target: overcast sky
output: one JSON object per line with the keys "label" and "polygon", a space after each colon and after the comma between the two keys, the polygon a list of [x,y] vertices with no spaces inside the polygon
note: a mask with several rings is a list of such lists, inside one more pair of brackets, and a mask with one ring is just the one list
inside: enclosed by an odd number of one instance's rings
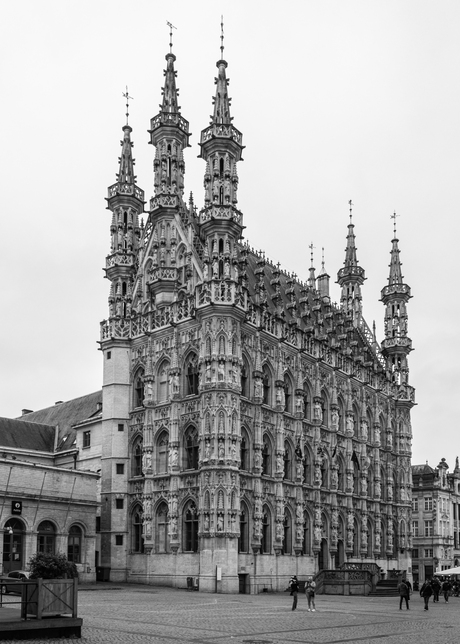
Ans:
{"label": "overcast sky", "polygon": [[403,274],[414,295],[409,304],[409,333],[415,350],[410,355],[410,382],[416,389],[417,406],[412,410],[413,464],[428,461],[433,467],[444,456],[452,468],[459,450],[457,404],[460,389],[458,335],[460,308],[458,293],[460,130],[460,2],[443,0],[288,0],[176,1],[167,5],[156,0],[0,0],[2,31],[0,44],[2,151],[0,155],[1,199],[0,273],[2,280],[0,352],[0,416],[19,417],[22,407],[36,410],[101,388],[101,356],[98,350],[99,322],[108,316],[108,283],[102,270],[110,243],[110,215],[104,199],[117,171],[125,109],[122,93],[127,85],[131,96],[130,118],[139,185],[149,199],[153,192],[153,147],[147,144],[150,118],[158,112],[170,32],[165,21],[174,23],[174,49],[183,116],[190,121],[192,147],[186,151],[186,196],[192,190],[198,207],[203,204],[204,161],[197,159],[199,134],[209,123],[220,42],[220,15],[224,13],[225,46],[234,124],[243,134],[245,161],[239,164],[239,206],[244,214],[245,238],[284,268],[307,279],[312,241],[319,271],[323,246],[333,301],[340,298],[336,272],[343,266],[348,220],[348,201],[352,198],[358,259],[368,276],[362,290],[364,314],[370,327],[375,319],[378,341],[383,339],[384,305],[378,300],[387,280],[393,229],[390,215],[396,210]]}

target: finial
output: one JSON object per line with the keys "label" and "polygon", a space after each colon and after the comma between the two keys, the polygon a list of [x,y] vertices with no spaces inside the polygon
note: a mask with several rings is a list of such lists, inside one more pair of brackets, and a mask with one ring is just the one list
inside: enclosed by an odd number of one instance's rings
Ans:
{"label": "finial", "polygon": [[395,211],[394,211],[392,215],[389,217],[393,219],[394,238],[395,240],[396,238],[396,217],[399,217],[399,215],[397,215]]}
{"label": "finial", "polygon": [[349,205],[349,209],[350,215],[349,213],[350,220],[350,224],[352,224],[352,208],[354,204],[353,205],[351,198],[348,203]]}
{"label": "finial", "polygon": [[172,29],[177,29],[171,22],[167,21],[166,20],[166,24],[170,27],[170,53],[172,53],[172,38],[173,34]]}
{"label": "finial", "polygon": [[225,59],[224,58],[224,30],[223,15],[221,15],[221,38],[220,36],[221,42],[221,47],[220,45],[221,53],[221,60]]}
{"label": "finial", "polygon": [[311,265],[313,268],[313,249],[317,247],[314,247],[313,242],[308,246],[310,248],[311,254]]}
{"label": "finial", "polygon": [[129,113],[129,101],[130,99],[133,100],[133,97],[129,96],[128,89],[127,85],[126,88],[126,92],[122,93],[123,97],[126,98],[126,125],[128,125]]}
{"label": "finial", "polygon": [[325,267],[324,250],[324,247],[322,247],[322,270],[324,273]]}

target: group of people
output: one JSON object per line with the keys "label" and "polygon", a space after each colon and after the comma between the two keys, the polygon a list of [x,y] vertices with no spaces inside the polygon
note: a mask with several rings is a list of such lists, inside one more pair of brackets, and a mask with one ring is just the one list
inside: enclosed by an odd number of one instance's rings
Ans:
{"label": "group of people", "polygon": [[[307,598],[308,606],[307,610],[312,612],[316,612],[315,603],[315,596],[316,584],[313,577],[309,577],[305,583],[305,594]],[[293,596],[293,600],[292,611],[296,610],[297,606],[297,602],[299,589],[299,582],[296,576],[297,575],[293,575],[289,582],[289,587],[291,596]]]}
{"label": "group of people", "polygon": [[431,579],[427,579],[422,586],[420,590],[420,594],[424,600],[424,610],[428,610],[428,605],[430,597],[433,596],[433,602],[439,602],[439,596],[441,592],[447,604],[453,585],[448,578],[441,582],[435,576]]}

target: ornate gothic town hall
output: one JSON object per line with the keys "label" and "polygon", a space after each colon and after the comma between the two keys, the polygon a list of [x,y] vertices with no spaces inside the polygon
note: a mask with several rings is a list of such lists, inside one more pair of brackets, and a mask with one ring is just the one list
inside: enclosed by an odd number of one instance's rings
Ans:
{"label": "ornate gothic town hall", "polygon": [[[380,345],[362,315],[362,286],[366,275],[357,258],[352,212],[343,232],[346,243],[344,262],[336,277],[341,289],[340,305],[332,304],[325,264],[317,276],[313,264],[305,281],[280,269],[241,240],[245,216],[238,205],[238,164],[242,159],[243,137],[230,116],[227,69],[221,46],[211,124],[202,129],[199,144],[204,176],[204,201],[184,200],[185,171],[184,156],[189,143],[189,123],[179,109],[174,53],[168,52],[160,112],[152,117],[149,131],[154,153],[154,195],[147,204],[134,174],[132,128],[125,124],[116,183],[108,188],[107,205],[111,213],[110,246],[104,270],[110,284],[107,319],[101,323],[100,347],[103,360],[102,406],[74,425],[77,468],[100,470],[100,509],[96,537],[97,564],[105,578],[185,587],[187,580],[207,592],[259,592],[265,588],[282,590],[293,573],[301,578],[324,569],[337,569],[345,562],[375,564],[384,570],[410,570],[411,436],[410,411],[414,404],[414,389],[409,383],[408,355],[412,348],[408,332],[407,304],[412,294],[401,273],[398,239],[389,240],[390,261],[388,282],[380,291],[385,333]],[[37,423],[37,412],[26,415]]]}

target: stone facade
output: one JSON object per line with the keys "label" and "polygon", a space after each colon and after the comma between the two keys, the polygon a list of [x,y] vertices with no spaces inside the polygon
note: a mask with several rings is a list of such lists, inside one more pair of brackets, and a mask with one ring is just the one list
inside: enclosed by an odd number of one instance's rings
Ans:
{"label": "stone facade", "polygon": [[414,579],[422,583],[436,572],[459,566],[460,561],[460,470],[457,456],[454,470],[449,473],[449,467],[444,457],[434,469],[427,464],[412,466],[412,476],[413,480],[412,497],[413,573]]}
{"label": "stone facade", "polygon": [[238,162],[242,160],[242,134],[231,122],[225,59],[219,60],[212,123],[201,132],[200,146],[204,167],[204,206],[184,202],[184,151],[189,145],[189,125],[178,108],[174,53],[167,54],[161,111],[151,119],[150,142],[154,148],[154,194],[145,213],[144,191],[135,184],[130,126],[125,124],[117,182],[108,189],[111,244],[105,268],[110,285],[108,319],[102,322],[100,344],[103,357],[103,406],[101,436],[101,563],[112,579],[185,586],[188,577],[198,581],[201,590],[227,592],[284,588],[291,573],[302,576],[349,561],[378,563],[383,569],[410,569],[411,437],[410,410],[414,403],[407,358],[412,347],[407,332],[407,307],[411,289],[403,282],[396,233],[392,242],[389,279],[380,296],[385,307],[385,336],[380,346],[363,318],[361,289],[366,275],[357,260],[351,206],[344,266],[337,272],[342,294],[339,306],[332,303],[325,268],[316,277],[313,261],[306,281],[284,271],[242,242],[243,214],[237,207]]}

